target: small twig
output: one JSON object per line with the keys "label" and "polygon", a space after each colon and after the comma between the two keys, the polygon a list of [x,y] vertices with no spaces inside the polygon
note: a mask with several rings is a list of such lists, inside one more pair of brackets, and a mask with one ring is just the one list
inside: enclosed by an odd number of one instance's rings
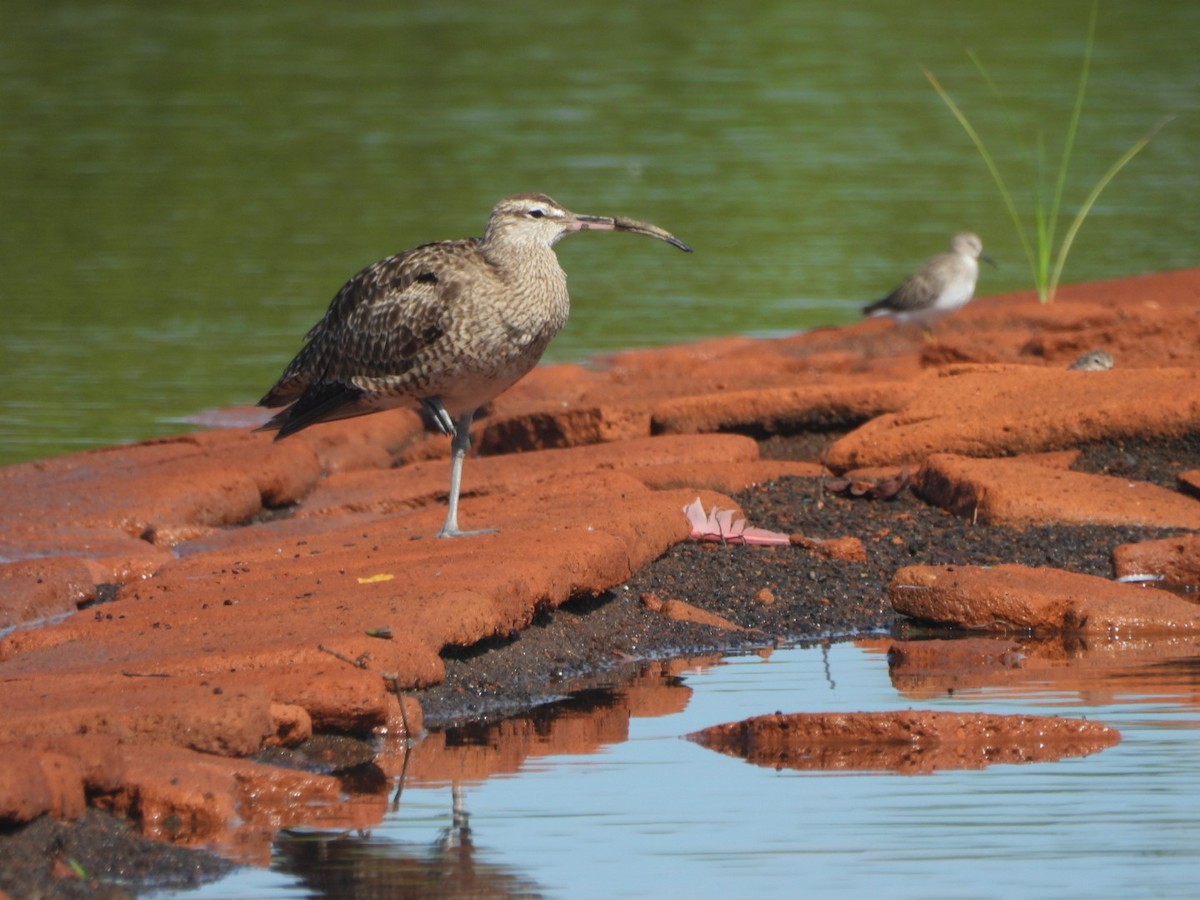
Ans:
{"label": "small twig", "polygon": [[344,662],[357,668],[366,670],[368,662],[371,658],[370,654],[365,652],[355,659],[350,658],[344,654],[323,644],[318,644],[318,650],[327,653]]}
{"label": "small twig", "polygon": [[122,676],[133,678],[166,678],[173,677],[168,673],[145,673],[122,671]]}
{"label": "small twig", "polygon": [[414,736],[406,712],[404,700],[404,694],[400,687],[399,683],[398,676],[394,674],[384,674],[385,682],[397,698],[399,705],[399,709],[402,722],[405,732],[406,739],[411,740]]}
{"label": "small twig", "polygon": [[403,692],[400,688],[398,677],[394,674],[384,675],[385,682],[398,699],[401,719],[405,730],[404,753],[404,760],[392,801],[392,810],[395,811],[399,808],[399,804],[405,781],[410,759],[414,736],[406,712]]}
{"label": "small twig", "polygon": [[406,742],[404,754],[404,759],[401,771],[398,777],[396,789],[392,799],[392,812],[398,811],[401,796],[404,788],[408,768],[411,757],[410,748]]}

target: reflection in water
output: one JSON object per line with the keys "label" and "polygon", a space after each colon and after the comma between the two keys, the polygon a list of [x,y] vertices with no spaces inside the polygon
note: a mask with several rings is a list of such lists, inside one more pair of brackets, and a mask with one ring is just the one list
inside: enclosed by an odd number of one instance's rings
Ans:
{"label": "reflection in water", "polygon": [[1192,635],[1124,640],[1097,640],[1072,633],[1048,637],[939,639],[894,642],[888,649],[890,679],[902,696],[920,701],[946,695],[967,696],[976,693],[1019,696],[1052,690],[1065,697],[1075,696],[1078,702],[1110,704],[1126,702],[1129,698],[1157,697],[1195,705],[1200,687],[1200,637]]}
{"label": "reflection in water", "polygon": [[466,805],[467,784],[482,782],[492,776],[516,774],[534,758],[554,755],[595,754],[608,745],[627,740],[631,717],[669,715],[684,709],[691,692],[677,674],[718,662],[714,656],[701,659],[652,662],[618,689],[591,688],[525,714],[489,724],[475,723],[427,735],[416,743],[392,741],[375,760],[396,782],[389,813],[394,819],[406,816],[405,797],[410,788],[434,789],[440,797],[449,784],[451,823],[440,827],[429,841],[390,840],[371,833],[284,832],[276,842],[272,869],[295,878],[314,896],[343,897],[542,897],[536,882],[496,860],[496,854],[476,845]]}
{"label": "reflection in water", "polygon": [[1029,764],[1091,754],[1118,743],[1119,732],[1099,723],[1058,717],[907,710],[899,712],[843,712],[828,714],[798,713],[759,716],[715,726],[687,735],[688,739],[717,752],[768,768],[829,772],[890,772],[907,775],[927,774],[946,769],[980,769],[997,764]]}
{"label": "reflection in water", "polygon": [[298,878],[305,887],[305,896],[390,900],[403,897],[426,898],[535,898],[543,896],[536,883],[502,864],[489,861],[484,853],[477,853],[465,804],[465,790],[459,784],[452,787],[451,823],[427,844],[380,840],[361,835],[286,834],[277,841],[273,869]]}
{"label": "reflection in water", "polygon": [[[374,762],[387,774],[392,808],[372,829],[334,835],[289,833],[277,840],[272,872],[242,873],[187,897],[436,896],[779,896],[794,890],[798,871],[812,896],[922,895],[896,886],[939,884],[943,896],[996,896],[999,883],[1007,894],[1088,896],[1181,895],[1192,889],[1200,852],[1193,839],[1200,817],[1192,798],[1200,787],[1194,749],[1200,718],[1200,637],[1146,642],[987,639],[902,641],[876,638],[727,659],[655,664],[626,685],[581,695],[521,717],[386,745]],[[706,727],[779,710],[830,715],[863,709],[1061,715],[1066,706],[1071,717],[1119,729],[1122,742],[1094,756],[1025,765],[991,765],[979,771],[940,770],[926,778],[845,770],[835,775],[758,768],[697,747],[680,737]]]}

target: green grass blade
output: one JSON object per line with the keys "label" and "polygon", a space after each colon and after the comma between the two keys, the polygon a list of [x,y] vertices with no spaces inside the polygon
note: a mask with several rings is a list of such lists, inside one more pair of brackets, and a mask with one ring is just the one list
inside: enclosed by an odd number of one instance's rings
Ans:
{"label": "green grass blade", "polygon": [[[1031,170],[1035,174],[1034,189],[1034,208],[1033,212],[1036,230],[1040,232],[1043,213],[1039,174],[1040,170],[1039,155],[1031,151],[1018,128],[1010,107],[995,81],[982,61],[972,50],[968,49],[966,54],[1002,109],[1010,132],[1021,153],[1027,160]],[[1019,225],[1019,216],[1013,220],[1040,296],[1044,278],[1041,274],[1040,251],[1036,260],[1032,249],[1025,236],[1025,230]]]}
{"label": "green grass blade", "polygon": [[[1098,1],[1094,0],[1092,5],[1078,88],[1072,112],[1069,120],[1050,213],[1050,223],[1047,239],[1047,254],[1053,245],[1056,228],[1060,212],[1071,157],[1082,111],[1094,48],[1095,34],[1098,15]],[[1053,297],[1053,287],[1050,287],[1049,296]]]}
{"label": "green grass blade", "polygon": [[1032,249],[1021,225],[1020,217],[1007,187],[996,164],[979,135],[961,109],[929,69],[923,69],[923,73],[971,139],[984,162],[995,183],[1020,239],[1027,259],[1035,278],[1037,273]]}
{"label": "green grass blade", "polygon": [[971,61],[1005,114],[1007,125],[1024,154],[1028,155],[1028,151],[1017,127],[1013,116],[1005,98],[981,60],[972,50],[968,49],[965,53]]}
{"label": "green grass blade", "polygon": [[1071,247],[1084,221],[1101,193],[1119,172],[1139,153],[1144,149],[1161,129],[1175,117],[1170,116],[1163,119],[1119,158],[1104,174],[1094,187],[1071,223],[1063,239],[1048,286],[1050,299],[1052,299],[1058,285]]}
{"label": "green grass blade", "polygon": [[1045,146],[1044,133],[1039,129],[1037,133],[1037,150],[1034,186],[1037,258],[1037,269],[1035,279],[1040,298],[1044,303],[1047,298],[1048,275],[1050,268],[1050,258],[1052,250],[1052,236],[1054,229],[1054,213],[1048,214],[1042,188],[1045,163]]}

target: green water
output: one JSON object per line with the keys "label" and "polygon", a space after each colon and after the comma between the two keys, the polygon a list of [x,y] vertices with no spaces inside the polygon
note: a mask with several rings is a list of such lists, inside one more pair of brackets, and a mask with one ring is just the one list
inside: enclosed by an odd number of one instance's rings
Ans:
{"label": "green water", "polygon": [[[252,402],[268,387],[345,278],[375,259],[428,240],[478,234],[494,201],[509,193],[540,189],[580,212],[633,215],[666,226],[697,249],[691,258],[630,235],[582,234],[559,245],[571,280],[573,317],[547,358],[576,360],[599,351],[733,333],[766,334],[844,322],[962,227],[976,229],[1003,268],[982,275],[981,294],[1029,287],[1020,246],[986,171],[959,127],[924,80],[920,64],[932,68],[985,129],[1004,165],[1020,158],[1004,130],[1004,119],[963,52],[971,47],[986,60],[1030,143],[1040,125],[1053,161],[1071,105],[1089,7],[1085,2],[980,4],[617,2],[364,2],[341,8],[310,2],[105,3],[7,0],[0,30],[0,378],[0,463],[186,429],[178,420],[212,407]],[[1103,2],[1093,72],[1066,200],[1071,213],[1111,162],[1165,114],[1180,114],[1111,186],[1085,226],[1064,277],[1076,281],[1196,265],[1200,240],[1199,3]]]}

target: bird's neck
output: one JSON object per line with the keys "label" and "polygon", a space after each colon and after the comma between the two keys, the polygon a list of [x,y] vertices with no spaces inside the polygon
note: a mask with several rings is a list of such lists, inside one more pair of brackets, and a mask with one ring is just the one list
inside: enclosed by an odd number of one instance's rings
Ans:
{"label": "bird's neck", "polygon": [[506,287],[506,294],[510,301],[506,314],[517,329],[539,335],[536,339],[543,347],[565,324],[569,313],[569,300],[566,277],[552,248],[542,244],[519,244],[484,240],[480,248],[496,276]]}
{"label": "bird's neck", "polygon": [[565,282],[565,274],[552,247],[542,244],[519,243],[500,240],[486,240],[480,245],[483,255],[505,281],[515,284],[523,282]]}

